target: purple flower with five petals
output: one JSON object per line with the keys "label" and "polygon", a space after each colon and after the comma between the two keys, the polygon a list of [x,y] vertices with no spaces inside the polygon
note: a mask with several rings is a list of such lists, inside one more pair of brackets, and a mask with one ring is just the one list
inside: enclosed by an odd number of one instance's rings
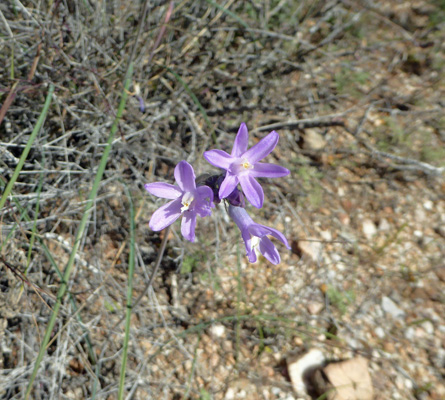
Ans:
{"label": "purple flower with five petals", "polygon": [[261,208],[264,200],[264,193],[262,188],[255,178],[260,177],[266,177],[271,178],[287,176],[291,172],[285,168],[278,165],[258,162],[270,154],[277,144],[279,139],[278,133],[274,131],[270,133],[258,143],[248,150],[248,132],[246,124],[242,123],[236,136],[231,155],[221,150],[212,150],[204,152],[204,158],[212,165],[226,170],[226,176],[219,189],[219,196],[221,199],[226,198],[232,193],[240,182],[244,194],[252,205],[257,208]]}
{"label": "purple flower with five petals", "polygon": [[245,243],[247,256],[250,262],[253,263],[257,261],[257,250],[270,262],[275,265],[279,264],[281,260],[280,256],[275,246],[267,236],[270,235],[281,241],[289,250],[290,248],[287,240],[283,234],[277,230],[254,222],[245,209],[241,207],[235,207],[229,204],[228,211],[230,216],[240,229],[242,237]]}
{"label": "purple flower with five petals", "polygon": [[175,167],[174,174],[178,186],[160,182],[145,184],[145,189],[151,194],[159,197],[173,200],[155,211],[149,223],[150,228],[155,231],[160,231],[175,222],[178,218],[182,216],[181,231],[183,236],[189,241],[194,242],[195,238],[196,214],[201,217],[205,217],[211,214],[211,208],[214,207],[213,202],[213,191],[207,186],[200,186],[196,187],[194,170],[190,164],[185,161],[182,161]]}

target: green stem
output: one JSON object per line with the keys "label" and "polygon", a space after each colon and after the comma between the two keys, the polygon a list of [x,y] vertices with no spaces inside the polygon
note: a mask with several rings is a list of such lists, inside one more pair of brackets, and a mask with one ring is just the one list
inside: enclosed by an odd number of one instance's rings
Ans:
{"label": "green stem", "polygon": [[10,193],[11,193],[13,185],[14,185],[22,169],[33,143],[37,136],[40,130],[43,125],[49,109],[51,102],[54,90],[54,85],[50,84],[47,96],[41,113],[33,130],[22,154],[16,167],[12,177],[8,183],[2,196],[0,199],[0,210],[3,208]]}
{"label": "green stem", "polygon": [[133,280],[135,264],[135,217],[133,201],[132,200],[131,195],[127,190],[127,196],[130,203],[130,242],[129,263],[128,276],[127,301],[125,331],[124,341],[123,345],[122,362],[120,374],[119,388],[118,395],[118,399],[121,400],[124,398],[125,381],[125,374],[127,362],[128,347],[130,330],[130,323],[132,308]]}
{"label": "green stem", "polygon": [[114,138],[118,128],[118,123],[123,113],[128,95],[127,94],[130,86],[133,64],[130,62],[129,70],[125,78],[124,89],[122,92],[117,114],[112,126],[108,140],[98,168],[90,195],[87,201],[85,208],[76,236],[71,254],[67,264],[65,268],[62,280],[57,296],[57,300],[50,318],[34,367],[33,371],[28,384],[24,400],[28,399],[41,362],[45,353],[63,300],[74,264],[75,258],[83,236],[85,228],[90,216],[90,212],[94,203],[105,169]]}

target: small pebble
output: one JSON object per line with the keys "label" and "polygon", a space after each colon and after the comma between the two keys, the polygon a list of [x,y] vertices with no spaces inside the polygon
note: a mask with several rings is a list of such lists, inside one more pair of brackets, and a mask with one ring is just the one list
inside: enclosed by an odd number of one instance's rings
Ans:
{"label": "small pebble", "polygon": [[386,218],[382,218],[379,223],[378,229],[380,230],[378,231],[389,231],[391,227],[387,219]]}
{"label": "small pebble", "polygon": [[210,329],[211,334],[216,337],[223,337],[225,333],[225,327],[222,325],[212,325]]}
{"label": "small pebble", "polygon": [[430,200],[428,200],[423,203],[423,207],[427,210],[430,211],[433,209],[434,203]]}
{"label": "small pebble", "polygon": [[381,328],[380,326],[375,329],[375,334],[381,339],[383,339],[385,336],[385,332],[382,327]]}
{"label": "small pebble", "polygon": [[383,311],[387,314],[389,314],[394,318],[404,318],[405,316],[405,312],[397,306],[395,302],[388,297],[384,296],[382,299],[382,307]]}
{"label": "small pebble", "polygon": [[371,239],[377,232],[377,228],[373,221],[370,219],[365,219],[362,224],[362,228],[363,232],[367,239]]}
{"label": "small pebble", "polygon": [[430,321],[426,321],[422,323],[421,326],[425,331],[428,335],[433,335],[434,331],[434,326]]}
{"label": "small pebble", "polygon": [[416,335],[415,329],[412,327],[408,327],[405,332],[404,335],[406,339],[410,341],[414,340],[414,339]]}
{"label": "small pebble", "polygon": [[320,313],[323,309],[324,308],[324,304],[319,302],[312,302],[308,304],[307,307],[308,312],[312,315],[316,315]]}

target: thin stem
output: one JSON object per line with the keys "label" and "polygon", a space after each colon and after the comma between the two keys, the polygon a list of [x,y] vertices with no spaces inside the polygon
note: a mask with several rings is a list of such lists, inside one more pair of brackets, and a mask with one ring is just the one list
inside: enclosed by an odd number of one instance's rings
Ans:
{"label": "thin stem", "polygon": [[130,243],[129,262],[128,275],[127,298],[126,316],[125,333],[123,345],[122,359],[118,395],[118,399],[122,400],[124,396],[125,382],[125,374],[127,362],[128,346],[129,341],[131,320],[132,304],[133,280],[135,265],[135,218],[134,207],[131,195],[128,190],[126,190],[130,205]]}
{"label": "thin stem", "polygon": [[[165,249],[167,243],[170,227],[169,225],[164,231],[164,237],[161,244],[154,268],[151,275],[149,280],[146,284],[143,290],[131,307],[134,309],[137,306],[148,290],[152,284],[153,281],[162,260]],[[113,326],[112,331],[127,317],[125,315]]]}

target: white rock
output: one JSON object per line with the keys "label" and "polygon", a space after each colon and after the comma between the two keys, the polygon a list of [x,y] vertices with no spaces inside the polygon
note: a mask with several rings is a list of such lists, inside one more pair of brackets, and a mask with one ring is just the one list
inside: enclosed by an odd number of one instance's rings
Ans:
{"label": "white rock", "polygon": [[334,262],[338,262],[341,261],[342,258],[340,254],[335,253],[331,255],[332,259]]}
{"label": "white rock", "polygon": [[402,320],[405,316],[405,312],[401,309],[388,297],[384,296],[382,299],[382,303],[381,303],[383,311],[387,314],[389,314],[394,318],[402,318]]}
{"label": "white rock", "polygon": [[315,241],[307,241],[301,240],[303,241],[299,241],[298,245],[302,253],[307,256],[315,262],[319,261],[321,259],[322,247],[323,249],[322,243]]}
{"label": "white rock", "polygon": [[271,390],[272,394],[277,397],[278,397],[282,394],[282,390],[280,388],[276,387],[272,387]]}
{"label": "white rock", "polygon": [[408,390],[412,390],[413,388],[413,384],[412,380],[411,380],[407,378],[405,380],[405,386]]}
{"label": "white rock", "polygon": [[404,378],[402,376],[398,375],[397,375],[395,380],[395,384],[398,389],[401,390],[405,389],[404,384]]}
{"label": "white rock", "polygon": [[289,375],[293,388],[296,393],[307,393],[307,389],[304,380],[305,373],[309,370],[314,370],[322,366],[325,360],[325,356],[320,350],[316,349],[311,349],[310,351],[295,361],[290,362],[288,361],[288,371]]}
{"label": "white rock", "polygon": [[345,338],[346,344],[347,342],[348,347],[354,350],[356,350],[362,347],[357,339],[347,336]]}
{"label": "white rock", "polygon": [[423,203],[423,207],[427,210],[430,211],[433,209],[434,203],[430,200],[428,200]]}
{"label": "white rock", "polygon": [[323,371],[334,389],[332,394],[327,396],[329,399],[348,400],[372,400],[374,397],[372,382],[369,372],[368,361],[362,357],[357,357],[352,359],[336,363],[332,363],[323,369]]}
{"label": "white rock", "polygon": [[378,231],[389,231],[391,227],[391,226],[386,218],[382,218],[379,223],[378,229],[380,230]]}
{"label": "white rock", "polygon": [[434,365],[437,369],[439,369],[443,368],[443,365],[445,365],[445,349],[441,348],[440,347],[437,351],[436,355],[432,357],[432,361]]}
{"label": "white rock", "polygon": [[362,228],[363,232],[367,239],[371,239],[377,232],[377,228],[373,221],[369,219],[365,219],[362,223]]}
{"label": "white rock", "polygon": [[421,238],[423,237],[423,232],[419,230],[416,230],[413,232],[414,236],[415,236],[420,239]]}
{"label": "white rock", "polygon": [[313,129],[306,129],[304,133],[304,148],[308,149],[317,150],[323,149],[326,145],[326,141],[322,135],[315,130]]}
{"label": "white rock", "polygon": [[235,399],[235,393],[234,389],[230,388],[226,391],[226,393],[224,399],[226,400],[230,400]]}
{"label": "white rock", "polygon": [[382,327],[379,326],[375,328],[375,334],[381,339],[383,339],[385,336],[385,332]]}
{"label": "white rock", "polygon": [[222,325],[212,325],[210,329],[210,333],[214,336],[219,338],[224,336],[225,334],[225,327]]}
{"label": "white rock", "polygon": [[334,270],[332,269],[328,271],[327,275],[330,281],[333,281],[337,279],[337,272]]}
{"label": "white rock", "polygon": [[405,331],[404,335],[406,339],[410,341],[414,340],[414,339],[416,335],[415,329],[412,327],[408,327]]}
{"label": "white rock", "polygon": [[429,321],[424,321],[421,325],[421,326],[425,331],[428,335],[433,335],[434,333],[434,325]]}
{"label": "white rock", "polygon": [[323,240],[327,241],[331,241],[332,239],[332,233],[328,230],[322,230],[324,231],[320,231],[320,235],[323,239]]}
{"label": "white rock", "polygon": [[320,313],[323,309],[324,308],[324,304],[320,302],[312,302],[308,304],[307,307],[308,312],[312,315],[316,315]]}

